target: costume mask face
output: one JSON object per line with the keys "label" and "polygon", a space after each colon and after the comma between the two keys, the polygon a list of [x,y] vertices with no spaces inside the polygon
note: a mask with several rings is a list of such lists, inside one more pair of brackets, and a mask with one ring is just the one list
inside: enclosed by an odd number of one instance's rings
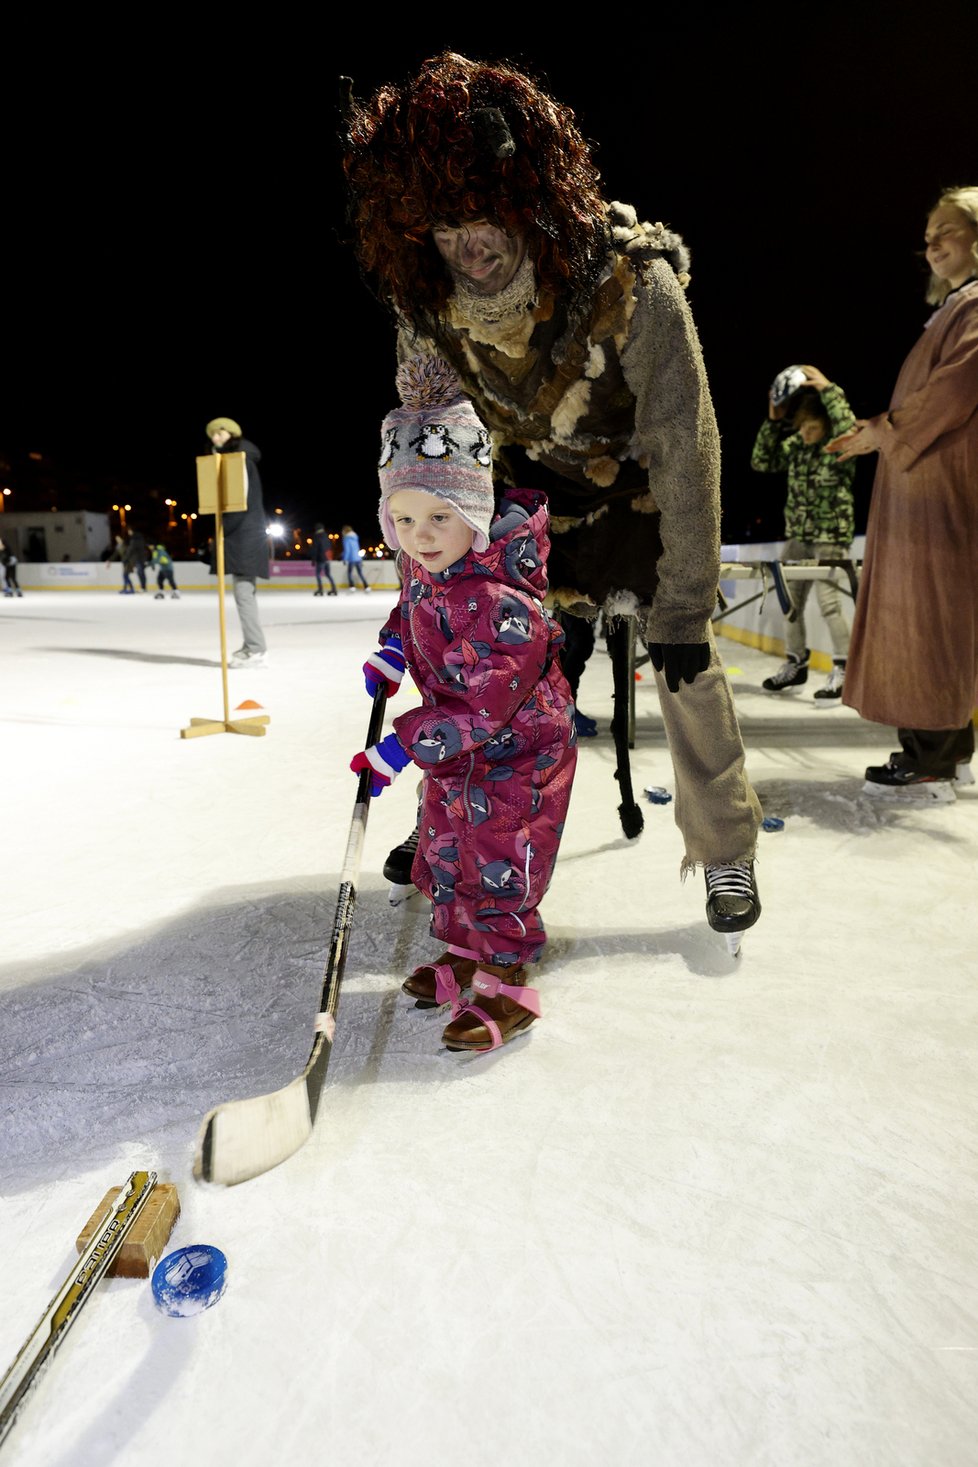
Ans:
{"label": "costume mask face", "polygon": [[480,295],[493,295],[504,289],[513,279],[525,256],[526,244],[523,234],[509,235],[486,219],[477,219],[458,226],[437,225],[432,228],[432,238],[439,253],[445,261],[452,276],[463,283],[468,290]]}

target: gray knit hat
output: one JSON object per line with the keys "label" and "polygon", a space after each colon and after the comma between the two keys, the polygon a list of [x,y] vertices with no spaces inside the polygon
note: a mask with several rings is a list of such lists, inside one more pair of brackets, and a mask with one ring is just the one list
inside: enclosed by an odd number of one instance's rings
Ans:
{"label": "gray knit hat", "polygon": [[420,490],[447,502],[474,532],[473,546],[477,552],[487,549],[489,527],[494,508],[491,439],[449,364],[439,357],[418,356],[400,365],[395,382],[403,405],[386,416],[381,429],[381,450],[378,468],[381,488],[379,516],[385,540],[392,547],[400,549],[388,504],[390,496],[398,490]]}

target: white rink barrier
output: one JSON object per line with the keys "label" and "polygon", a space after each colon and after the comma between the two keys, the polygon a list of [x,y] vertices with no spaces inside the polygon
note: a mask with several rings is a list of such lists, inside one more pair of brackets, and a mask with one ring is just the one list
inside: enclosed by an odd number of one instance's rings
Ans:
{"label": "white rink barrier", "polygon": [[[714,622],[714,634],[777,655],[783,655],[785,618],[769,578],[765,595],[736,610],[729,611]],[[745,565],[783,560],[785,541],[721,546],[720,590],[732,607],[762,591],[761,575],[753,580],[742,575]],[[811,663],[817,669],[828,671],[832,661],[832,648],[828,630],[819,610],[815,586],[810,589],[804,612],[806,639],[811,650]],[[861,562],[864,553],[865,536],[859,536],[852,542],[851,559]],[[842,596],[843,613],[851,627],[854,603],[845,589]],[[800,568],[795,568],[788,577],[789,586],[803,574]],[[724,575],[724,568],[736,565],[738,576]],[[848,586],[847,578],[840,572],[837,577],[839,585]]]}
{"label": "white rink barrier", "polygon": [[[34,563],[21,561],[17,567],[18,582],[23,590],[50,590],[65,591],[86,590],[119,591],[122,586],[122,569],[118,562],[86,562]],[[262,591],[312,591],[316,585],[314,567],[307,561],[277,560],[269,564],[269,577],[258,582]],[[182,591],[213,591],[216,587],[216,578],[201,561],[174,561],[174,573],[177,586]],[[393,561],[389,559],[366,559],[361,562],[367,582],[372,588],[397,591],[398,583]],[[330,562],[330,568],[337,591],[342,593],[348,585],[347,571],[342,562]],[[147,567],[147,587],[156,588],[157,570]],[[133,582],[138,587],[138,577],[133,576]]]}

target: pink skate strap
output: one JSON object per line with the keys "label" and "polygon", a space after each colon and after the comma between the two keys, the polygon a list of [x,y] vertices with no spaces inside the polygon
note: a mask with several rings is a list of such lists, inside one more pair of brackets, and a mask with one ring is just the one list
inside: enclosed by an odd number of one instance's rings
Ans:
{"label": "pink skate strap", "polygon": [[475,1052],[482,1053],[488,1053],[502,1045],[501,1033],[497,1024],[483,1009],[473,1004],[465,1004],[460,1006],[464,1013],[476,1015],[489,1032],[492,1042],[487,1048]]}
{"label": "pink skate strap", "polygon": [[448,964],[439,964],[434,967],[435,979],[435,999],[437,1004],[451,1003],[451,1018],[455,1017],[461,1005],[460,988],[452,967]]}
{"label": "pink skate strap", "polygon": [[447,944],[447,951],[452,955],[467,959],[479,961],[483,954],[452,944]]}
{"label": "pink skate strap", "polygon": [[[510,999],[539,1018],[541,1014],[541,1009],[538,991],[532,988],[503,983],[496,975],[488,973],[479,967],[473,976],[472,986],[475,991],[489,997],[501,996]],[[469,1011],[476,1012],[473,1007],[469,1005]]]}

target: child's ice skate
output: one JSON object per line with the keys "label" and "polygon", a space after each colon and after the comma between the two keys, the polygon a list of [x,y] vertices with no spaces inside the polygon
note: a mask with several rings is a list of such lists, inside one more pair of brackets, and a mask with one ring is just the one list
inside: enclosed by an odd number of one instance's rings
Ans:
{"label": "child's ice skate", "polygon": [[541,1013],[538,991],[526,986],[526,973],[522,965],[499,966],[482,963],[477,966],[472,979],[472,989],[479,1003],[456,1000],[453,1004],[453,1018],[443,1032],[442,1041],[451,1051],[486,1052],[495,1049],[525,1031]]}
{"label": "child's ice skate", "polygon": [[415,1008],[434,1008],[452,1001],[468,986],[478,965],[477,960],[448,950],[441,955],[433,964],[419,967],[402,983],[402,992],[415,999]]}

